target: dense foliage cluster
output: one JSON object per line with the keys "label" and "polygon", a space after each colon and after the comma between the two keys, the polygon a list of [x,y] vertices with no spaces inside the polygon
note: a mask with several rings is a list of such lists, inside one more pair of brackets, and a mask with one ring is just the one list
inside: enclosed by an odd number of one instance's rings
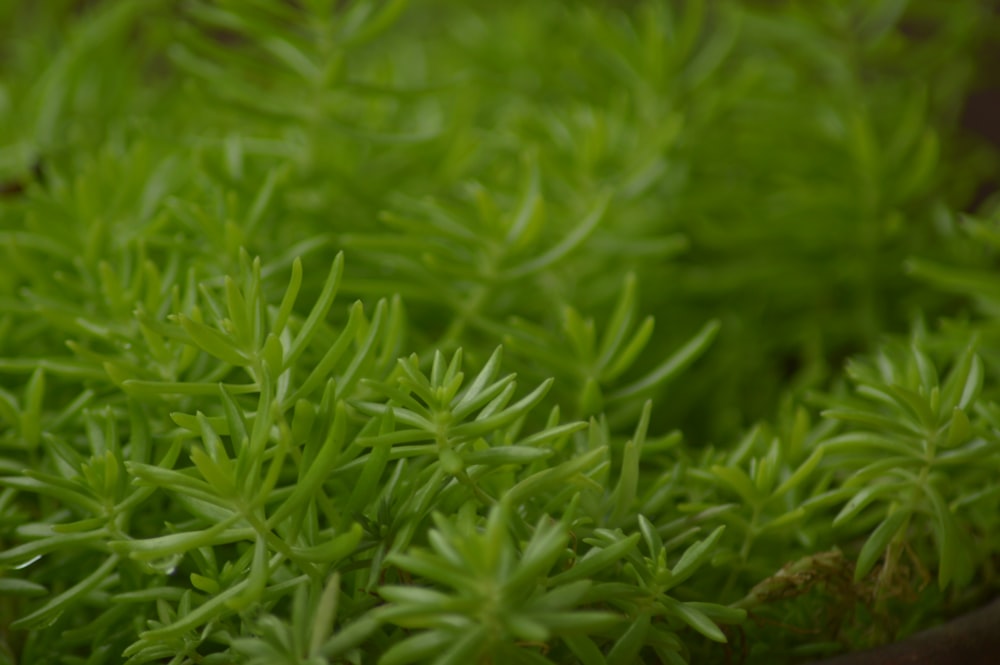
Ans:
{"label": "dense foliage cluster", "polygon": [[585,663],[787,663],[887,641],[982,602],[996,591],[1000,548],[1000,216],[983,189],[1000,164],[996,150],[960,129],[961,105],[982,75],[977,53],[1000,33],[1000,19],[977,0],[694,1],[444,0],[51,0],[0,4],[0,663],[63,664]]}

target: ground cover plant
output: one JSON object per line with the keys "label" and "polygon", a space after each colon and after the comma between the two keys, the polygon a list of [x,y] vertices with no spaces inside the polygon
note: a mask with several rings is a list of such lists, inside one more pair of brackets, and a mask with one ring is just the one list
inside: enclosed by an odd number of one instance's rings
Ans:
{"label": "ground cover plant", "polygon": [[999,38],[1000,18],[978,0],[703,1],[213,0],[58,0],[0,5],[0,663],[310,663],[793,663],[888,642],[985,603],[996,594],[1000,544],[1000,291],[996,148],[962,127],[963,104],[991,73],[980,54]]}

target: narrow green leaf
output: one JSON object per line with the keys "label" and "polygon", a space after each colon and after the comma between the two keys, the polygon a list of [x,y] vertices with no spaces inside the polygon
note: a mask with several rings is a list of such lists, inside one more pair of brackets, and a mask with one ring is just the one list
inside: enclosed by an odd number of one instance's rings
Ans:
{"label": "narrow green leaf", "polygon": [[968,441],[972,436],[973,432],[971,424],[965,412],[959,407],[955,407],[948,427],[948,436],[946,444],[947,448],[952,449]]}
{"label": "narrow green leaf", "polygon": [[[266,539],[262,536],[258,535],[254,543],[253,557],[248,577],[246,579],[247,583],[240,593],[232,597],[226,601],[226,606],[232,610],[240,611],[248,607],[259,599],[265,590],[270,574],[270,566],[267,558],[268,550]],[[276,555],[276,560],[280,560],[281,555]]]}
{"label": "narrow green leaf", "polygon": [[336,658],[356,648],[368,639],[378,628],[380,624],[376,619],[370,616],[364,616],[346,626],[341,626],[340,630],[331,638],[323,644],[319,651],[321,655],[331,658]]}
{"label": "narrow green leaf", "polygon": [[641,534],[633,534],[629,536],[603,548],[599,547],[593,547],[568,570],[549,579],[551,585],[558,585],[590,577],[603,570],[612,566],[630,552],[636,545],[641,537]]}
{"label": "narrow green leaf", "polygon": [[911,353],[917,369],[925,395],[929,395],[933,388],[938,387],[938,376],[934,364],[928,356],[915,344],[911,346]]}
{"label": "narrow green leaf", "polygon": [[854,577],[855,581],[859,581],[869,573],[877,561],[884,553],[889,544],[904,527],[908,522],[911,510],[899,508],[889,514],[872,533],[861,549],[857,560]]}
{"label": "narrow green leaf", "polygon": [[22,427],[22,416],[19,403],[17,399],[14,395],[0,387],[0,415],[10,427]]}
{"label": "narrow green leaf", "polygon": [[543,624],[540,617],[536,618],[526,614],[518,614],[510,613],[504,617],[504,626],[511,636],[517,640],[534,643],[543,643],[548,641],[551,636],[551,632],[546,625]]}
{"label": "narrow green leaf", "polygon": [[[177,382],[151,381],[132,379],[122,381],[121,386],[128,394],[138,397],[161,397],[167,395],[207,396],[217,394],[220,383],[202,382]],[[228,384],[226,388],[234,394],[250,394],[258,391],[260,387],[256,384]]]}
{"label": "narrow green leaf", "polygon": [[238,349],[237,345],[226,335],[204,324],[193,320],[183,315],[178,315],[178,321],[181,326],[188,334],[192,342],[211,355],[227,363],[237,366],[247,366],[249,362],[248,358]]}
{"label": "narrow green leaf", "polygon": [[747,616],[747,610],[740,608],[736,608],[715,603],[692,601],[684,603],[688,607],[702,612],[713,621],[717,623],[722,622],[722,623],[737,624],[743,622]]}
{"label": "narrow green leaf", "polygon": [[607,663],[603,654],[591,638],[586,635],[570,635],[561,635],[560,638],[569,648],[581,665],[606,665]]}
{"label": "narrow green leaf", "polygon": [[352,555],[358,547],[364,534],[363,530],[359,524],[353,523],[348,531],[340,534],[320,544],[304,548],[292,548],[293,553],[298,557],[311,562],[332,565]]}
{"label": "narrow green leaf", "polygon": [[270,375],[280,377],[285,373],[283,370],[284,347],[283,343],[279,337],[273,333],[269,333],[265,339],[264,344],[258,355],[263,361]]}
{"label": "narrow green leaf", "polygon": [[924,430],[931,430],[937,426],[934,410],[929,400],[929,395],[924,395],[903,386],[890,386],[889,390],[899,405],[903,407],[904,411],[908,411]]}
{"label": "narrow green leaf", "polygon": [[268,517],[268,525],[272,526],[279,523],[298,510],[305,502],[314,497],[316,492],[334,469],[334,464],[345,442],[346,432],[346,407],[342,401],[337,401],[333,423],[316,457],[304,475],[295,486],[290,496]]}
{"label": "narrow green leaf", "polygon": [[26,388],[24,406],[21,416],[21,434],[28,448],[36,448],[40,442],[42,409],[45,390],[45,371],[40,367],[34,370]]}
{"label": "narrow green leaf", "polygon": [[589,423],[582,421],[578,421],[560,425],[549,425],[543,430],[518,441],[516,445],[526,447],[530,446],[533,447],[545,445],[556,439],[568,436],[587,428]]}
{"label": "narrow green leaf", "polygon": [[547,449],[542,449],[520,445],[494,447],[464,454],[462,458],[466,466],[476,465],[497,466],[510,464],[519,465],[527,464],[553,456],[555,451]]}
{"label": "narrow green leaf", "polygon": [[341,577],[339,572],[334,572],[329,578],[317,603],[316,610],[311,622],[310,640],[308,653],[312,655],[318,655],[329,637],[337,617],[338,605],[340,590]]}
{"label": "narrow green leaf", "polygon": [[686,549],[679,560],[672,569],[669,577],[664,586],[665,590],[675,587],[687,580],[702,566],[708,561],[711,555],[715,553],[716,547],[725,529],[724,525],[718,527],[704,540],[697,541]]}
{"label": "narrow green leaf", "polygon": [[[346,35],[345,43],[350,43],[354,48],[369,42],[385,31],[394,23],[407,7],[410,0],[390,0],[380,6],[375,14],[364,21],[357,30]],[[358,6],[363,8],[366,14],[369,10],[368,6]]]}
{"label": "narrow green leaf", "polygon": [[27,469],[23,471],[25,477],[0,477],[0,485],[24,491],[50,496],[60,500],[64,505],[83,508],[95,515],[104,515],[104,507],[102,503],[90,496],[83,483],[70,481],[54,476]]}
{"label": "narrow green leaf", "polygon": [[113,573],[119,562],[118,555],[112,555],[100,566],[82,580],[57,596],[51,599],[38,609],[12,622],[9,627],[16,630],[27,629],[41,626],[58,614],[64,611],[79,600],[102,584]]}
{"label": "narrow green leaf", "polygon": [[963,545],[963,533],[947,503],[935,487],[929,482],[923,485],[924,492],[930,501],[933,515],[936,525],[935,536],[938,552],[938,583],[941,589],[945,589],[955,579],[961,553],[960,549]]}
{"label": "narrow green leaf", "polygon": [[291,314],[301,286],[302,280],[302,266],[301,259],[296,257],[292,263],[292,268],[289,283],[273,321],[271,327],[273,334],[280,335],[284,331],[288,320]]}
{"label": "narrow green leaf", "polygon": [[353,342],[364,315],[364,310],[361,302],[357,300],[352,307],[347,322],[335,341],[290,398],[291,403],[310,394],[327,381],[343,356]]}
{"label": "narrow green leaf", "polygon": [[383,299],[376,304],[375,312],[364,339],[360,344],[351,362],[344,371],[337,385],[338,392],[337,396],[343,398],[350,394],[362,375],[364,369],[374,364],[376,348],[376,342],[382,337],[388,303]]}
{"label": "narrow green leaf", "polygon": [[199,425],[201,436],[205,449],[213,461],[222,464],[230,461],[226,450],[219,436],[211,426],[204,414],[199,411],[196,415]]}
{"label": "narrow green leaf", "polygon": [[378,661],[378,665],[405,665],[426,660],[438,654],[456,639],[456,635],[450,631],[438,630],[420,632],[405,639],[390,647],[381,657]]}
{"label": "narrow green leaf", "polygon": [[[369,455],[363,466],[350,495],[346,501],[344,511],[347,516],[351,517],[362,513],[377,494],[379,487],[379,482],[384,472],[391,450],[391,444],[381,444],[372,447]],[[391,406],[381,418],[379,434],[384,436],[392,432],[395,427],[394,413]]]}
{"label": "narrow green leaf", "polygon": [[231,464],[214,461],[201,447],[192,447],[190,458],[199,472],[211,488],[217,492],[221,498],[236,498],[237,492],[235,478]]}
{"label": "narrow green leaf", "polygon": [[671,598],[667,597],[662,601],[671,612],[692,628],[712,641],[723,643],[727,642],[725,635],[717,625],[697,607],[691,604],[676,601]]}
{"label": "narrow green leaf", "polygon": [[450,647],[446,651],[433,661],[433,665],[465,665],[479,661],[489,642],[489,627],[484,625],[478,625],[470,630],[464,631],[457,640],[453,641]]}
{"label": "narrow green leaf", "polygon": [[711,344],[720,329],[720,324],[716,319],[707,323],[698,333],[673,355],[645,376],[629,385],[611,393],[608,398],[612,401],[622,401],[650,391],[674,377],[700,357]]}
{"label": "narrow green leaf", "polygon": [[997,443],[982,439],[975,439],[961,447],[938,454],[935,461],[935,466],[955,466],[979,463],[991,464],[990,458],[994,457],[997,451]]}
{"label": "narrow green leaf", "polygon": [[[532,584],[536,579],[546,575],[564,551],[569,537],[564,527],[558,523],[547,522],[543,518],[535,528],[535,532],[522,554],[520,562],[507,582],[511,588]],[[550,597],[549,601],[555,601],[557,597]],[[586,588],[581,588],[578,593],[583,593]]]}
{"label": "narrow green leaf", "polygon": [[646,636],[650,626],[650,614],[643,612],[633,619],[628,627],[615,643],[607,655],[607,665],[630,665],[638,661],[639,654],[645,643]]}
{"label": "narrow green leaf", "polygon": [[[452,411],[459,418],[464,418],[464,414],[471,413],[476,407],[469,408],[468,404],[479,397],[488,384],[493,381],[499,370],[503,348],[498,345],[473,381],[461,394],[452,406]],[[482,402],[487,403],[492,397]],[[508,379],[513,380],[512,374]]]}
{"label": "narrow green leaf", "polygon": [[505,494],[505,498],[512,505],[516,505],[532,497],[543,496],[548,492],[553,493],[563,489],[567,481],[574,476],[595,466],[606,459],[608,452],[605,447],[601,447],[557,465],[533,474],[522,480],[515,485]]}
{"label": "narrow green leaf", "polygon": [[285,368],[292,366],[316,334],[332,305],[342,279],[344,262],[343,252],[339,252],[335,258],[332,264],[326,281],[319,297],[299,331],[290,345],[285,360]]}
{"label": "narrow green leaf", "polygon": [[639,470],[641,453],[639,446],[632,440],[625,443],[618,481],[614,487],[610,495],[612,509],[610,518],[612,523],[619,524],[629,516],[634,514],[633,509],[636,498],[639,482]]}
{"label": "narrow green leaf", "polygon": [[[883,458],[887,452],[904,458],[922,458],[922,451],[915,446],[910,445],[896,438],[863,431],[855,431],[830,438],[820,444],[827,456],[835,454],[875,454]],[[823,412],[824,417],[831,412]],[[840,417],[839,413],[830,417]]]}
{"label": "narrow green leaf", "polygon": [[[244,411],[236,401],[234,395],[240,394],[225,384],[218,384],[217,388],[220,396],[225,416],[227,427],[225,431],[216,430],[221,434],[229,435],[239,458],[239,451],[245,446],[249,444],[249,435]],[[211,419],[207,420],[211,423]]]}
{"label": "narrow green leaf", "polygon": [[25,580],[9,578],[0,578],[0,597],[21,596],[26,596],[33,597],[46,595],[48,591],[44,586]]}
{"label": "narrow green leaf", "polygon": [[267,367],[259,367],[259,375],[260,390],[258,401],[256,415],[253,421],[249,435],[249,445],[244,458],[249,462],[246,467],[241,467],[241,471],[250,477],[242,478],[250,487],[259,475],[276,412],[280,415],[280,405],[275,403],[273,393],[274,385]]}
{"label": "narrow green leaf", "polygon": [[532,159],[527,178],[528,183],[517,210],[509,227],[505,242],[512,247],[518,246],[526,235],[530,237],[531,233],[526,233],[531,227],[531,222],[535,219],[542,200],[540,189],[540,173],[536,159]]}
{"label": "narrow green leaf", "polygon": [[659,533],[652,523],[643,515],[639,513],[638,518],[639,528],[649,550],[650,558],[654,561],[658,561],[663,548],[663,544],[662,539]]}
{"label": "narrow green leaf", "polygon": [[225,276],[224,285],[229,319],[232,323],[233,333],[240,348],[247,350],[253,339],[254,326],[247,301],[234,280],[229,276]]}
{"label": "narrow green leaf", "polygon": [[0,565],[12,567],[17,567],[44,555],[65,548],[89,547],[93,543],[107,539],[109,534],[106,528],[100,528],[89,532],[64,534],[56,532],[53,527],[48,527],[51,535],[0,551]]}
{"label": "narrow green leaf", "polygon": [[128,555],[131,559],[148,561],[184,553],[197,548],[254,539],[254,531],[248,528],[230,529],[231,526],[241,519],[240,515],[234,514],[206,529],[195,531],[178,533],[144,539],[116,540],[107,543],[112,550],[118,553]]}
{"label": "narrow green leaf", "polygon": [[717,465],[713,465],[710,470],[723,484],[741,497],[748,506],[756,506],[762,503],[766,498],[760,491],[742,468]]}
{"label": "narrow green leaf", "polygon": [[553,384],[553,379],[548,379],[526,396],[514,404],[491,416],[483,417],[480,413],[480,418],[473,422],[455,426],[450,429],[450,434],[455,437],[471,438],[494,430],[523,416],[541,402]]}
{"label": "narrow green leaf", "polygon": [[978,355],[974,355],[972,361],[968,377],[965,382],[957,405],[959,409],[967,410],[972,403],[976,400],[983,386],[984,374],[983,363]]}
{"label": "narrow green leaf", "polygon": [[[254,199],[247,213],[244,224],[247,232],[253,231],[259,224],[273,199],[276,186],[286,177],[290,170],[286,164],[269,170],[264,182]],[[280,327],[276,327],[276,331],[280,333]]]}
{"label": "narrow green leaf", "polygon": [[591,234],[603,217],[611,198],[609,192],[601,195],[592,211],[561,241],[544,253],[506,271],[504,275],[505,279],[516,279],[540,271],[557,262],[573,251]]}
{"label": "narrow green leaf", "polygon": [[[556,586],[543,594],[532,599],[526,609],[537,614],[551,615],[558,611],[576,607],[582,602],[593,585],[591,580],[583,579],[568,584]],[[557,561],[567,541],[563,540],[557,549],[550,541],[538,546],[538,556],[533,556],[528,565],[547,572],[549,568],[545,568],[542,563],[534,563],[551,557]],[[534,584],[535,576],[529,573],[522,573],[520,568],[514,572],[518,578],[527,584]],[[547,537],[556,534],[565,537],[569,536],[563,528],[562,531],[549,531]],[[546,553],[542,554],[543,548],[550,548]],[[580,610],[573,610],[569,613],[576,613]]]}
{"label": "narrow green leaf", "polygon": [[896,483],[884,482],[866,486],[856,492],[852,498],[845,504],[832,523],[835,527],[845,523],[854,518],[863,510],[875,500],[892,498],[908,487],[908,483]]}
{"label": "narrow green leaf", "polygon": [[[460,568],[464,561],[461,556],[456,552],[445,561],[425,551],[419,550],[413,550],[406,554],[397,552],[389,555],[385,561],[391,564],[418,576],[459,589],[475,583],[475,577]],[[436,532],[431,532],[431,540],[433,541]],[[435,542],[435,551],[441,551]],[[438,533],[438,540],[444,540]]]}
{"label": "narrow green leaf", "polygon": [[563,329],[567,336],[574,356],[584,365],[590,365],[594,362],[595,328],[593,319],[584,319],[576,309],[566,305],[563,309]]}
{"label": "narrow green leaf", "polygon": [[471,390],[466,392],[457,405],[452,407],[451,412],[454,418],[460,421],[466,419],[476,410],[481,408],[509,391],[513,392],[516,375],[509,374],[481,389],[477,389],[474,395]]}
{"label": "narrow green leaf", "polygon": [[240,595],[249,585],[249,579],[245,579],[211,598],[191,611],[184,614],[168,625],[140,633],[140,638],[148,642],[154,642],[174,639],[228,612],[227,604],[232,599]]}
{"label": "narrow green leaf", "polygon": [[635,273],[630,271],[625,277],[616,306],[607,323],[598,353],[597,365],[603,367],[609,364],[624,341],[632,324],[635,311],[636,288],[637,280]]}
{"label": "narrow green leaf", "polygon": [[618,355],[614,357],[612,362],[601,371],[601,379],[605,382],[612,382],[630,368],[651,338],[655,328],[655,319],[651,316],[647,316],[642,322],[625,347]]}
{"label": "narrow green leaf", "polygon": [[211,485],[200,479],[173,469],[162,468],[157,465],[137,464],[139,463],[126,463],[126,468],[132,476],[144,483],[152,486],[165,488],[173,492],[186,494],[203,499],[211,499],[215,501],[221,501],[213,491]]}
{"label": "narrow green leaf", "polygon": [[774,490],[771,496],[779,497],[802,484],[812,473],[819,464],[823,457],[824,451],[823,447],[818,447],[810,455],[793,473]]}

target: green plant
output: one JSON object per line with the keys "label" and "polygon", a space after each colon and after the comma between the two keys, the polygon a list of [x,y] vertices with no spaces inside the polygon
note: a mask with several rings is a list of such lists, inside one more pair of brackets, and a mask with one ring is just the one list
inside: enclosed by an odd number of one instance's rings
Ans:
{"label": "green plant", "polygon": [[970,606],[995,592],[1000,425],[996,210],[958,215],[998,157],[960,132],[956,114],[976,75],[975,49],[997,35],[998,21],[976,2],[821,2],[463,2],[218,0],[57,2],[0,6],[0,631],[0,663],[476,663],[787,662],[891,640]]}

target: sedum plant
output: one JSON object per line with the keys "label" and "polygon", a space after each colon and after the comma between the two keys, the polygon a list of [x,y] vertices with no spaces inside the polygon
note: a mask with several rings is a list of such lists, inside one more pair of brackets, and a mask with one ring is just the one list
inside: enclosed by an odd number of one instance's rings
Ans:
{"label": "sedum plant", "polygon": [[59,1],[0,5],[0,583],[0,663],[356,663],[790,663],[890,641],[981,604],[997,591],[997,468],[1000,463],[995,204],[962,215],[998,160],[995,149],[962,133],[958,113],[979,76],[976,52],[997,35],[997,18],[974,1],[938,2],[543,2],[188,0]]}

